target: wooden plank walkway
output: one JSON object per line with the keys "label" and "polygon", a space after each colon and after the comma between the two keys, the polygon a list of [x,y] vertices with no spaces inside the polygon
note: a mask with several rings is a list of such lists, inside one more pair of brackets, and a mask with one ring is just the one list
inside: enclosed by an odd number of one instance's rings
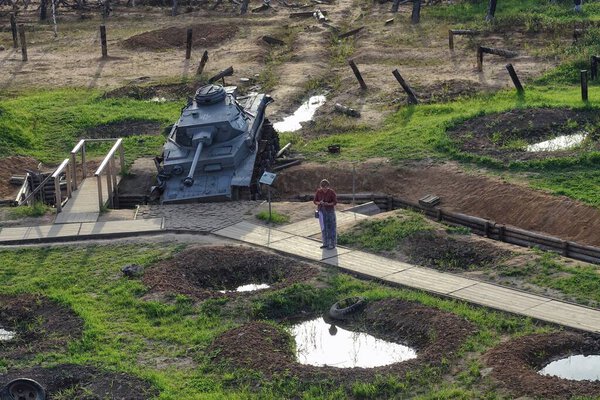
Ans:
{"label": "wooden plank walkway", "polygon": [[[278,228],[279,230],[299,236],[308,237],[315,235],[322,233],[321,232],[318,220],[316,218],[301,221],[283,226]],[[352,212],[336,212],[336,218],[338,227],[368,218],[367,216]]]}
{"label": "wooden plank walkway", "polygon": [[269,228],[252,224],[246,221],[212,232],[217,235],[266,247],[294,256],[298,256],[309,260],[322,262],[361,276],[375,278],[385,282],[430,292],[503,311],[521,315],[585,331],[600,333],[600,310],[576,305],[495,285],[397,261],[340,246],[333,250],[319,249],[320,242],[295,234],[297,232],[311,236],[314,229],[309,229],[310,225],[319,225],[313,218],[287,227]]}
{"label": "wooden plank walkway", "polygon": [[[88,177],[81,182],[77,190],[72,192],[72,196],[67,202],[63,208],[62,212],[57,215],[54,222],[56,224],[65,224],[76,223],[93,222],[97,222],[100,212],[98,198],[98,190],[96,178]],[[101,180],[103,200],[104,205],[108,200],[108,193],[106,180],[104,176]]]}

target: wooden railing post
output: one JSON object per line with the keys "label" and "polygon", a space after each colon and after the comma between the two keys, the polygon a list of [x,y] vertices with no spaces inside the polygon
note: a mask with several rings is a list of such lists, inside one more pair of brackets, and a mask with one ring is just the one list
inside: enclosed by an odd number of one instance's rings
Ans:
{"label": "wooden railing post", "polygon": [[76,161],[76,153],[71,152],[70,156],[71,164],[71,175],[73,190],[77,190],[77,180]]}
{"label": "wooden railing post", "polygon": [[86,154],[86,144],[84,143],[81,151],[82,161],[82,172],[83,176],[82,179],[85,179],[87,176]]}
{"label": "wooden railing post", "polygon": [[59,176],[54,177],[55,195],[55,206],[58,214],[62,211],[62,198],[60,188],[60,180]]}
{"label": "wooden railing post", "polygon": [[106,178],[107,188],[108,202],[109,208],[113,207],[112,195],[113,191],[112,184],[112,178],[111,176],[112,172],[110,160],[106,166]]}
{"label": "wooden railing post", "polygon": [[102,177],[99,173],[97,176],[96,174],[97,182],[97,188],[99,204],[99,210],[102,210],[103,204],[102,188],[102,184],[101,181]]}
{"label": "wooden railing post", "polygon": [[123,173],[124,173],[125,169],[125,165],[124,150],[122,142],[121,143],[119,147],[120,168],[120,172]]}

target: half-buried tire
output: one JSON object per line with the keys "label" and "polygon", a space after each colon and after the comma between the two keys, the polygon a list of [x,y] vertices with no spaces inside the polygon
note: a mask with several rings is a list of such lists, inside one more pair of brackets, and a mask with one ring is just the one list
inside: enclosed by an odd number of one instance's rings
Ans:
{"label": "half-buried tire", "polygon": [[362,297],[352,297],[341,300],[332,305],[329,311],[329,315],[331,318],[341,320],[350,318],[352,314],[360,310],[366,304],[366,300]]}

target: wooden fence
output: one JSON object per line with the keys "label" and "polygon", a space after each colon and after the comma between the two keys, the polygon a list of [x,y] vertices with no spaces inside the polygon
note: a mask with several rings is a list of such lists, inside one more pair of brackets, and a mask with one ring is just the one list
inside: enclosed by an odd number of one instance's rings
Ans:
{"label": "wooden fence", "polygon": [[[338,194],[338,201],[346,203],[353,201],[360,202],[373,201],[381,210],[408,209],[420,212],[431,218],[451,225],[469,228],[472,233],[492,239],[524,247],[536,247],[543,250],[555,252],[567,257],[600,265],[600,248],[584,245],[535,232],[525,230],[512,226],[498,223],[494,221],[445,210],[438,207],[427,207],[420,204],[384,194],[370,194],[360,193],[355,195],[349,194]],[[299,195],[300,200],[308,201],[314,198],[312,194]]]}

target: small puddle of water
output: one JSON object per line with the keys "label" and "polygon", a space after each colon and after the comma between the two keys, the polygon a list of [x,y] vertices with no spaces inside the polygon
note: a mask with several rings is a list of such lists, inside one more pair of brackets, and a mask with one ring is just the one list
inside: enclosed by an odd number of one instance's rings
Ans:
{"label": "small puddle of water", "polygon": [[296,353],[298,361],[302,364],[317,366],[330,366],[340,368],[365,367],[369,368],[391,364],[412,359],[417,357],[416,351],[410,347],[378,339],[366,333],[354,332],[326,323],[321,317],[292,326],[291,331],[296,341]]}
{"label": "small puddle of water", "polygon": [[223,293],[234,292],[244,292],[260,290],[269,288],[271,286],[267,284],[262,283],[264,284],[250,284],[238,286],[235,290],[220,290],[219,292]]}
{"label": "small puddle of water", "polygon": [[301,122],[311,121],[317,109],[325,103],[326,98],[323,94],[311,97],[298,108],[295,113],[285,118],[281,121],[273,124],[275,129],[280,132],[291,132],[296,131],[302,128]]}
{"label": "small puddle of water", "polygon": [[587,356],[583,355],[574,355],[563,359],[552,362],[542,369],[538,374],[545,375],[556,376],[560,378],[579,381],[582,380],[600,380],[600,355],[591,355]]}
{"label": "small puddle of water", "polygon": [[581,144],[586,137],[588,133],[583,132],[571,135],[562,135],[550,140],[530,145],[528,145],[526,150],[529,152],[554,151],[569,149],[578,145]]}
{"label": "small puddle of water", "polygon": [[15,333],[4,329],[2,328],[0,328],[0,341],[9,341],[13,339],[15,337]]}

